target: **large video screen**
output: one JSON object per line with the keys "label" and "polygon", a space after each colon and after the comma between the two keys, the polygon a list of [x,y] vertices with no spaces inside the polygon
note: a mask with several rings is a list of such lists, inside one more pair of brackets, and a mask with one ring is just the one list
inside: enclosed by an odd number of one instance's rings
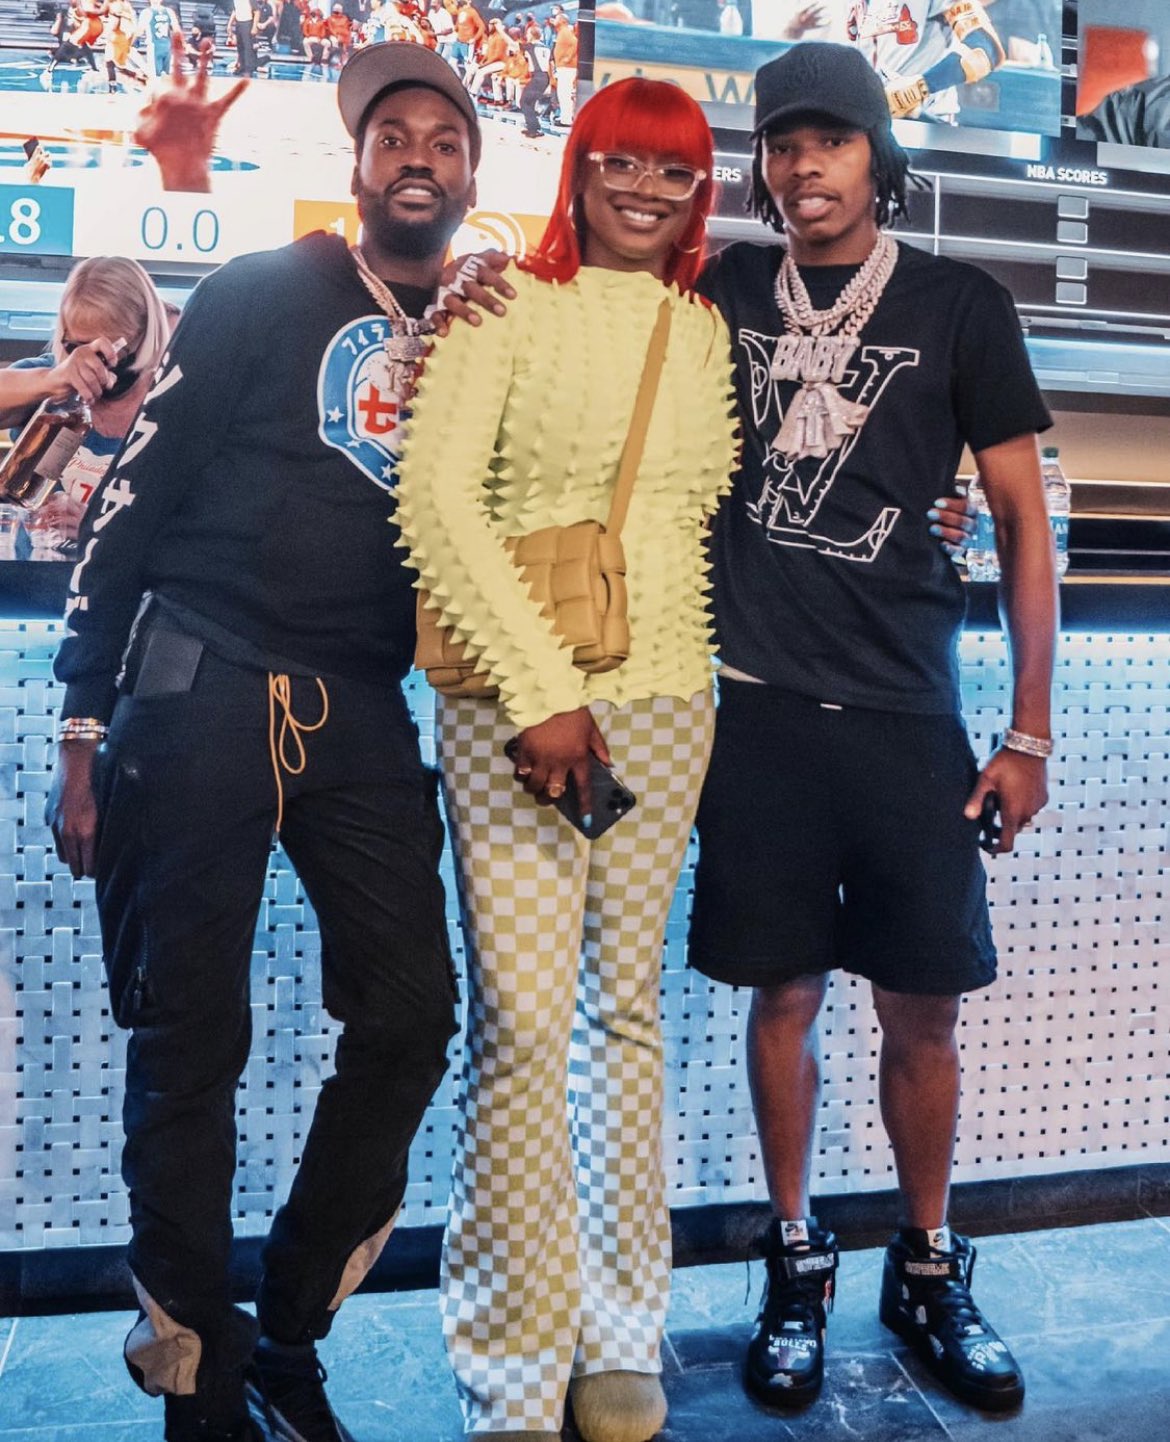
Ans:
{"label": "large video screen", "polygon": [[1112,0],[1080,0],[1078,15],[1078,80],[1076,101],[1077,137],[1098,142],[1099,163],[1170,175],[1170,4],[1165,0],[1127,0],[1123,7]]}
{"label": "large video screen", "polygon": [[754,71],[793,42],[828,41],[857,46],[883,78],[903,143],[946,148],[971,149],[971,132],[988,134],[987,153],[1038,155],[1039,145],[1013,150],[1010,136],[1056,136],[1061,128],[1061,0],[803,0],[628,0],[598,4],[595,73],[597,84],[638,73],[676,82],[702,103],[713,127],[750,131],[752,120]]}
{"label": "large video screen", "polygon": [[[155,13],[181,11],[180,27],[191,49],[186,83],[194,75],[195,47],[204,35],[215,40],[210,95],[228,91],[240,59],[222,12],[207,5],[133,7],[130,0],[28,0],[20,19],[0,19],[0,261],[15,256],[121,254],[145,261],[211,266],[243,252],[280,245],[314,229],[331,228],[356,240],[357,215],[349,193],[354,154],[336,106],[336,75],[349,46],[333,45],[325,55],[311,44],[315,8],[283,7],[297,19],[295,33],[286,25],[251,57],[261,62],[245,93],[225,112],[216,141],[210,194],[165,190],[154,157],[133,139],[144,107],[169,81],[165,39],[156,58],[150,26]],[[551,89],[523,110],[519,102],[534,65],[547,64],[561,27],[553,12],[563,10],[569,27],[575,27],[578,5],[541,3],[519,10],[501,0],[489,0],[480,18],[485,28],[507,37],[506,66],[491,65],[456,50],[449,57],[479,98],[484,140],[477,208],[454,243],[457,252],[494,246],[521,253],[539,238],[554,195],[571,99],[571,78],[564,78],[565,102]],[[366,25],[335,3],[329,17],[358,44]],[[27,153],[37,141],[50,167],[40,178]],[[129,41],[114,41],[112,19],[120,5]],[[344,0],[350,12],[370,14],[370,0]],[[267,0],[256,0],[255,10],[273,16]]]}

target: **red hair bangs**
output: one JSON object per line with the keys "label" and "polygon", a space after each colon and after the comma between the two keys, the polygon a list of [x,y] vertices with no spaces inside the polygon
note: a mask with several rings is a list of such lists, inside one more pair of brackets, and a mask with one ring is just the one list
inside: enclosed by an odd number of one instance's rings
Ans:
{"label": "red hair bangs", "polygon": [[693,286],[703,265],[705,228],[714,200],[712,133],[699,104],[674,84],[635,77],[613,83],[592,96],[581,109],[567,139],[555,206],[538,249],[521,264],[540,278],[564,283],[572,279],[581,265],[580,239],[575,211],[589,152],[616,151],[666,155],[707,172],[694,195],[691,221],[668,260],[664,281],[689,291]]}

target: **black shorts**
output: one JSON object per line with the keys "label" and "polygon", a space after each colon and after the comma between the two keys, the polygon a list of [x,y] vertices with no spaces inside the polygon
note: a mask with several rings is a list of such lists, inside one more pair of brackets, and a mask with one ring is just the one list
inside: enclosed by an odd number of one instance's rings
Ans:
{"label": "black shorts", "polygon": [[699,852],[689,946],[690,965],[715,980],[742,986],[770,986],[841,967],[894,992],[950,996],[988,985],[997,973],[977,824],[962,813],[978,772],[961,717],[833,708],[787,691],[748,682],[722,680],[713,753],[698,813]]}

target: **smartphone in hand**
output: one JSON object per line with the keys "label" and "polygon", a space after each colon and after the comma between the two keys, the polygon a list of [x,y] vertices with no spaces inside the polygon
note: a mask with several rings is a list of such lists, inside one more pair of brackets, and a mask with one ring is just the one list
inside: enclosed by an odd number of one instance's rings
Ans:
{"label": "smartphone in hand", "polygon": [[[592,809],[589,826],[587,828],[573,775],[567,776],[565,792],[553,801],[553,805],[570,824],[589,840],[596,840],[634,807],[637,798],[598,757],[590,753],[590,788]],[[504,753],[510,761],[515,761],[519,738],[513,738],[505,744]]]}
{"label": "smartphone in hand", "polygon": [[30,137],[23,142],[22,147],[26,157],[25,174],[32,183],[39,183],[51,167],[51,161],[48,154],[37,137]]}
{"label": "smartphone in hand", "polygon": [[990,792],[985,795],[979,820],[980,830],[980,848],[990,855],[998,854],[997,848],[1002,834],[1002,827],[999,821],[999,799],[996,793]]}

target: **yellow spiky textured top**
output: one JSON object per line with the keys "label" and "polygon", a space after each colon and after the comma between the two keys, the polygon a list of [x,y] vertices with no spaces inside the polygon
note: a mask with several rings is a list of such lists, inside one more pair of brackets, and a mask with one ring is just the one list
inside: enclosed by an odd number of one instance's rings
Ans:
{"label": "yellow spiky textured top", "polygon": [[582,267],[572,282],[561,286],[510,271],[517,294],[503,318],[487,317],[478,328],[456,323],[429,357],[419,384],[399,471],[397,517],[412,563],[446,623],[490,671],[505,709],[519,730],[599,699],[620,704],[661,695],[690,696],[710,683],[712,650],[707,604],[706,520],[728,488],[736,444],[729,334],[718,313],[672,289],[672,322],[666,358],[622,540],[626,554],[631,651],[621,669],[593,677],[579,671],[528,593],[503,546],[503,538],[587,519],[605,522],[663,285],[650,275]]}

